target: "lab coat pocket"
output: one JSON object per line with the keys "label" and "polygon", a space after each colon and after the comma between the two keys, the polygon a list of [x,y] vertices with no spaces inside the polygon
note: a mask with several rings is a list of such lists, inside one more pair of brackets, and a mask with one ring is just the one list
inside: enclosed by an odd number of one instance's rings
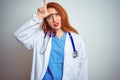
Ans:
{"label": "lab coat pocket", "polygon": [[79,67],[79,61],[78,57],[77,57],[73,59],[74,61],[74,67],[76,75],[77,78],[79,75],[80,70]]}

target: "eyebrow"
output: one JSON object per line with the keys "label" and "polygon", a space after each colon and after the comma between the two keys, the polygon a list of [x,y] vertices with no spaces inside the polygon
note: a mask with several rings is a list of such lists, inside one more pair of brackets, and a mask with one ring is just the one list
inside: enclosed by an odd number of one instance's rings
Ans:
{"label": "eyebrow", "polygon": [[53,15],[58,14],[60,13],[56,12],[54,13],[49,14],[46,18],[47,18]]}
{"label": "eyebrow", "polygon": [[49,16],[57,14],[60,14],[57,12],[53,13],[51,13],[51,14],[47,16]]}

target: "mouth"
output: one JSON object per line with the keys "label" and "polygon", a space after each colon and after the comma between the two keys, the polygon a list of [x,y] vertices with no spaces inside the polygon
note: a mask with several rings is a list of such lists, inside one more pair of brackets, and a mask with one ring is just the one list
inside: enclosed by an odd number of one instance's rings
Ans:
{"label": "mouth", "polygon": [[55,22],[54,24],[54,28],[55,27],[59,26],[59,22]]}

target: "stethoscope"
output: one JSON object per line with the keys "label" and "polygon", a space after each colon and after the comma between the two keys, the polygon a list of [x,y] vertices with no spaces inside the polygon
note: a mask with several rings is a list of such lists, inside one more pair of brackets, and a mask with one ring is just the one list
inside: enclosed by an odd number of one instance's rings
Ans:
{"label": "stethoscope", "polygon": [[[52,36],[53,34],[53,32],[50,32],[50,34],[46,33],[45,33],[43,41],[42,47],[40,51],[40,53],[45,53],[49,40]],[[70,32],[68,32],[70,40],[71,40],[71,42],[73,50],[73,58],[79,57],[78,56],[78,54],[76,49],[75,46],[73,38]],[[48,36],[47,37],[47,35],[48,35]]]}

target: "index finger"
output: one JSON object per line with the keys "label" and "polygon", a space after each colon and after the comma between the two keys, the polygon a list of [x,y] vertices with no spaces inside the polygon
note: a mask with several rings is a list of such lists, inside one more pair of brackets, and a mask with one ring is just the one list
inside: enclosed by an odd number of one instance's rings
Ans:
{"label": "index finger", "polygon": [[47,7],[46,0],[44,0],[44,8],[47,9]]}

